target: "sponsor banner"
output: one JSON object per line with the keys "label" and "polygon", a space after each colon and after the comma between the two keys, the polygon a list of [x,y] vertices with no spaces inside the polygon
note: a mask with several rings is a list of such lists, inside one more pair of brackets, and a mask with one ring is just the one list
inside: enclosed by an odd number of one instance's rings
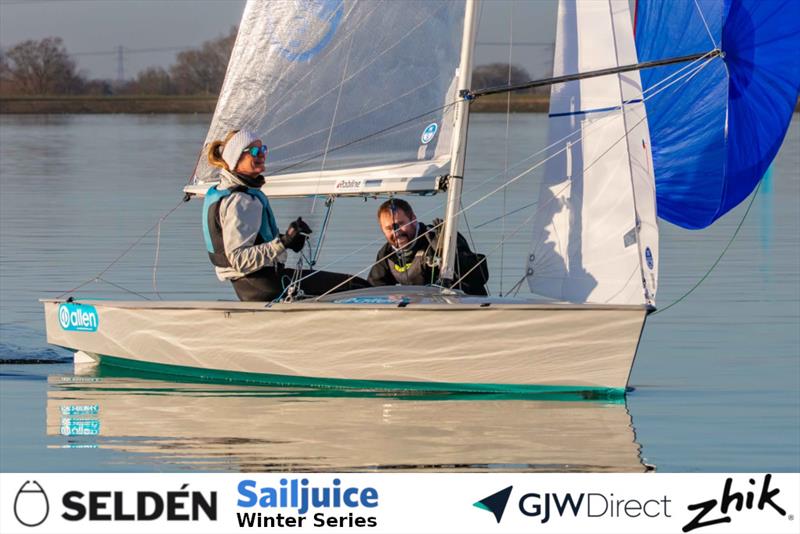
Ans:
{"label": "sponsor banner", "polygon": [[95,307],[89,304],[75,303],[62,303],[58,309],[58,316],[59,324],[63,330],[69,331],[90,332],[96,332],[99,324],[99,318],[98,313]]}
{"label": "sponsor banner", "polygon": [[689,533],[797,533],[800,502],[800,474],[347,474],[0,474],[0,533],[146,533],[291,532],[462,533]]}

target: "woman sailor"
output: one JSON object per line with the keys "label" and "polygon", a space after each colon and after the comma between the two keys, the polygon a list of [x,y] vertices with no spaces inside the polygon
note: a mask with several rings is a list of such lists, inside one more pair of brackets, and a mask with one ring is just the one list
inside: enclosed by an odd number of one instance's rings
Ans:
{"label": "woman sailor", "polygon": [[[264,176],[267,148],[254,133],[246,130],[235,130],[228,133],[224,139],[210,144],[207,155],[210,164],[220,169],[221,182],[218,186],[210,188],[206,194],[203,211],[203,225],[206,247],[219,279],[231,281],[239,299],[245,301],[271,301],[283,295],[288,284],[298,276],[294,269],[286,268],[287,248],[300,253],[311,230],[300,217],[291,223],[283,234],[279,233],[269,201],[260,188],[265,184]],[[312,271],[303,270],[300,287],[306,295],[320,295],[330,290],[341,291],[370,286],[365,280],[358,278],[349,279],[349,275],[320,271],[306,278]]]}

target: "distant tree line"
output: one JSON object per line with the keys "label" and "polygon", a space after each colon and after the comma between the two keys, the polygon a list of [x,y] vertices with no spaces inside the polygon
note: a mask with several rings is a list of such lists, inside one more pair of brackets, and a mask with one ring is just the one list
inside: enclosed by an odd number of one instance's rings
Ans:
{"label": "distant tree line", "polygon": [[[237,28],[233,27],[228,34],[206,41],[199,47],[178,53],[175,62],[167,69],[160,67],[149,67],[139,72],[135,79],[119,83],[106,80],[89,79],[79,70],[59,37],[50,37],[39,40],[26,40],[6,50],[0,50],[0,95],[199,95],[216,96],[221,89],[230,55],[235,41]],[[530,80],[528,73],[519,66],[502,63],[477,66],[473,73],[473,87],[477,89],[519,83]]]}
{"label": "distant tree line", "polygon": [[120,83],[107,80],[89,79],[79,70],[59,37],[50,37],[40,40],[26,40],[6,50],[0,50],[0,95],[204,95],[213,96],[218,94],[222,85],[228,61],[235,39],[237,28],[233,27],[228,34],[205,42],[198,48],[183,51],[177,54],[176,61],[167,69],[160,67],[149,67],[139,72],[135,79]]}

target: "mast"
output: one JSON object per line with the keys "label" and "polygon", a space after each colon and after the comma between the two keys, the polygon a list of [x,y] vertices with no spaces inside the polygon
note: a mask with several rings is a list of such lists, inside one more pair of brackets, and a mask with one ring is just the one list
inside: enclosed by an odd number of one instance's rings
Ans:
{"label": "mast", "polygon": [[451,165],[448,183],[448,195],[442,236],[443,252],[441,270],[441,278],[443,282],[454,280],[454,268],[456,252],[456,242],[458,223],[458,213],[460,208],[469,118],[469,103],[468,94],[471,83],[473,51],[477,26],[477,16],[478,0],[466,0],[465,14],[460,61],[458,72],[458,93],[461,99],[456,103],[455,112],[454,140],[451,150]]}

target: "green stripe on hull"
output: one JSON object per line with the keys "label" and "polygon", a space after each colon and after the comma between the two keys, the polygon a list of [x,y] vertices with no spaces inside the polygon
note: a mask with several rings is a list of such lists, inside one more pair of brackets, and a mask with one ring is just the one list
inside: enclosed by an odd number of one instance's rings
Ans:
{"label": "green stripe on hull", "polygon": [[305,387],[329,389],[382,390],[429,392],[451,392],[496,393],[519,395],[563,395],[580,396],[586,399],[624,400],[625,388],[617,388],[582,386],[464,383],[364,380],[333,378],[322,378],[256,373],[200,368],[177,365],[155,363],[103,355],[98,355],[101,364],[155,374],[196,378],[202,380],[276,386]]}

